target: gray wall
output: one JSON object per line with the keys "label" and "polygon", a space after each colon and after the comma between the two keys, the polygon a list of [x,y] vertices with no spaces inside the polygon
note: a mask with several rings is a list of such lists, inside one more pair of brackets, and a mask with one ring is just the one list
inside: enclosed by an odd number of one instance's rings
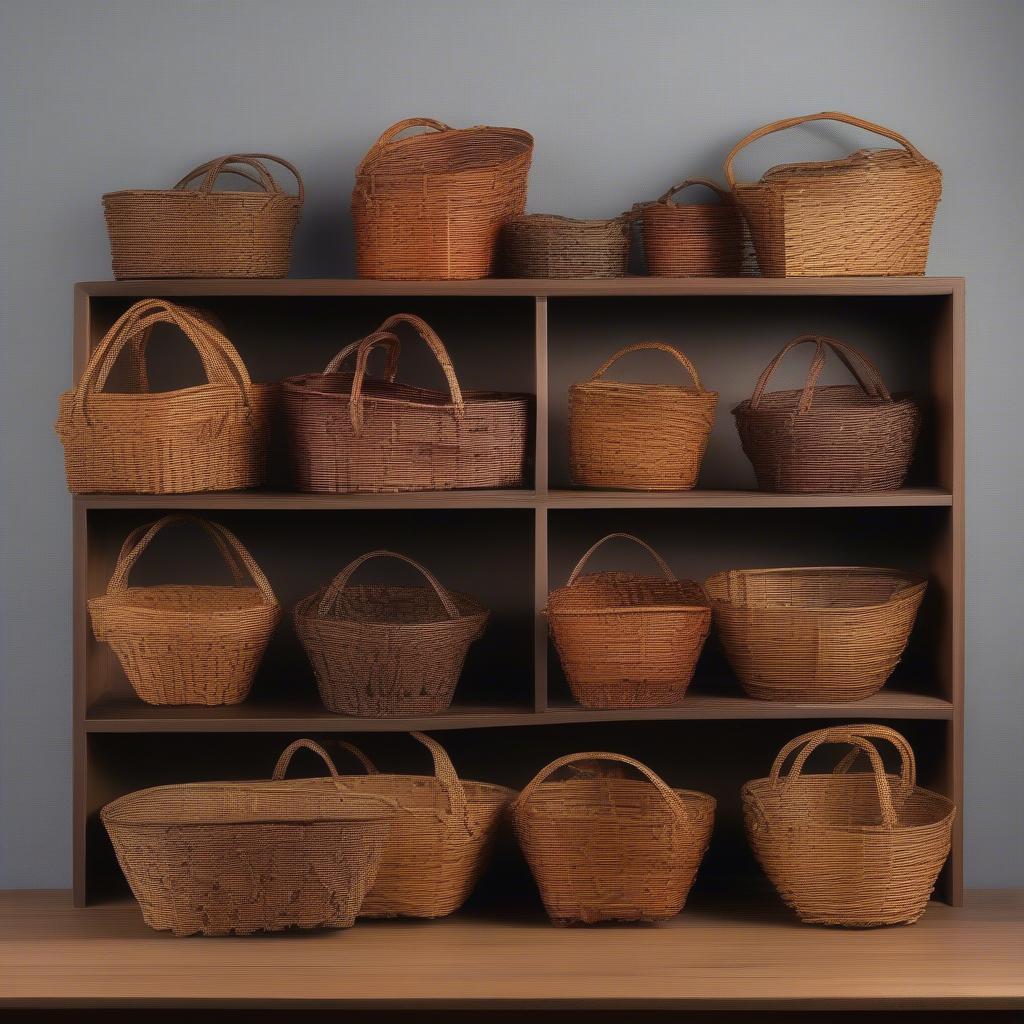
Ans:
{"label": "gray wall", "polygon": [[[1024,885],[1021,606],[1021,457],[1024,300],[1020,271],[1024,3],[774,0],[745,3],[368,0],[361,2],[232,0],[4,0],[0,6],[2,138],[2,370],[0,689],[0,886],[65,886],[70,876],[70,510],[53,423],[57,393],[69,384],[73,281],[110,277],[99,195],[116,187],[162,184],[214,153],[257,149],[287,154],[306,174],[309,198],[297,239],[296,276],[350,275],[348,204],[354,164],[382,127],[421,112],[461,126],[483,122],[524,126],[537,137],[530,208],[580,215],[612,214],[692,173],[719,176],[722,157],[734,141],[758,124],[796,113],[842,108],[903,131],[945,171],[944,194],[933,239],[930,272],[968,277],[968,561],[967,868],[970,885]],[[813,158],[861,140],[841,130],[786,138]],[[758,172],[782,150],[767,143],[745,166]]]}

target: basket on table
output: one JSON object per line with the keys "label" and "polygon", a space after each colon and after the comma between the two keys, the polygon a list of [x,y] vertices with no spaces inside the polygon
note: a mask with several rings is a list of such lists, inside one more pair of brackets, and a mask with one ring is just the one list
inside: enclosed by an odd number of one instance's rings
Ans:
{"label": "basket on table", "polygon": [[611,278],[624,276],[627,272],[631,235],[631,218],[627,213],[614,218],[582,220],[547,214],[529,214],[512,218],[503,224],[501,240],[503,270],[512,278]]}
{"label": "basket on table", "polygon": [[[737,143],[725,160],[725,177],[750,228],[761,273],[767,277],[816,276],[888,276],[924,275],[933,221],[941,193],[941,171],[902,136],[884,127],[840,112],[825,112],[778,121],[758,129]],[[769,134],[818,120],[842,122],[886,137],[898,143],[902,149],[860,150],[839,160],[780,165],[767,171],[756,184],[737,184],[732,163],[742,148]]]}
{"label": "basket on table", "polygon": [[[921,422],[920,408],[907,393],[891,394],[874,364],[859,350],[834,338],[806,334],[787,343],[762,372],[751,397],[732,409],[743,448],[753,466],[760,490],[793,493],[868,492],[898,489],[903,485],[911,462]],[[767,384],[781,362],[792,349],[805,343],[816,346],[803,389],[766,393]],[[829,351],[837,355],[857,381],[857,385],[816,386]]]}
{"label": "basket on table", "polygon": [[[587,708],[634,708],[667,706],[683,699],[710,628],[711,610],[698,583],[677,579],[661,556],[640,539],[628,534],[612,533],[595,543],[578,562],[565,585],[549,593],[547,612],[551,633],[574,699]],[[638,545],[651,555],[663,574],[659,577],[629,572],[603,572],[580,575],[590,558],[603,544],[614,539],[625,539]]]}
{"label": "basket on table", "polygon": [[[292,252],[292,239],[304,199],[304,186],[297,168],[282,158],[268,154],[230,154],[204,163],[182,178],[172,189],[134,189],[108,193],[102,197],[110,240],[114,278],[121,279],[154,278],[272,278],[288,276]],[[260,185],[259,191],[213,191],[220,175],[232,175]],[[297,195],[286,194],[265,163],[270,160],[286,168],[296,178]],[[200,178],[198,188],[187,187]]]}
{"label": "basket on table", "polygon": [[[569,389],[570,470],[573,483],[584,487],[644,490],[688,490],[695,486],[714,420],[719,393],[705,389],[692,363],[678,348],[659,342],[644,342],[625,346],[609,358],[587,381],[574,384]],[[627,383],[603,379],[606,372],[624,355],[645,350],[665,352],[687,371],[693,385]]]}
{"label": "basket on table", "polygon": [[906,646],[928,583],[921,576],[892,569],[857,567],[814,567],[736,570],[716,574],[705,581],[704,589],[713,610],[717,632],[730,664],[746,693],[754,698],[782,701],[846,701],[864,699],[881,689],[898,664]]}
{"label": "basket on table", "polygon": [[[382,134],[357,167],[351,207],[355,235],[357,275],[362,278],[393,279],[474,279],[489,276],[494,268],[501,224],[525,210],[528,174],[533,150],[533,137],[520,129],[482,126],[456,130],[434,119],[414,118],[395,123]],[[426,132],[403,138],[397,137],[414,126],[427,128]]]}
{"label": "basket on table", "polygon": [[[805,923],[866,927],[915,922],[923,914],[937,878],[949,852],[956,807],[947,797],[916,786],[914,753],[905,738],[890,727],[867,724],[823,728],[800,736],[786,744],[775,759],[769,777],[750,781],[741,790],[747,836],[760,864],[779,893]],[[831,774],[806,774],[803,769],[808,756],[821,744],[845,744],[853,748]],[[896,747],[901,759],[900,775],[887,774],[874,740],[886,740]],[[854,774],[849,770],[861,752],[867,755],[871,771]],[[796,757],[785,776],[782,768],[793,753]]]}
{"label": "basket on table", "polygon": [[[602,752],[585,752],[560,757],[541,770],[520,794],[512,806],[516,833],[539,889],[547,913],[554,924],[592,923],[604,921],[657,921],[673,917],[681,911],[709,842],[714,822],[715,800],[705,793],[673,789],[645,765],[625,755]],[[558,769],[580,762],[612,761],[633,767],[645,781],[588,772],[563,781],[548,780]]]}

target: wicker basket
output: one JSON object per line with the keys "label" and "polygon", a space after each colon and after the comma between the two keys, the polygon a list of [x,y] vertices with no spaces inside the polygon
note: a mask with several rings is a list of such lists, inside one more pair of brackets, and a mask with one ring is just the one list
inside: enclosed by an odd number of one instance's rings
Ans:
{"label": "wicker basket", "polygon": [[[534,875],[547,913],[555,925],[608,921],[658,921],[676,916],[682,909],[710,839],[714,821],[715,799],[704,793],[672,789],[645,765],[621,754],[588,752],[561,756],[539,772],[513,803],[514,823],[521,847]],[[545,781],[559,768],[583,761],[612,761],[631,766],[644,776],[647,782],[588,773],[560,782]]]}
{"label": "wicker basket", "polygon": [[[784,900],[805,923],[867,927],[915,922],[924,912],[938,874],[948,855],[956,808],[948,798],[916,786],[914,753],[902,734],[882,725],[831,726],[799,736],[784,747],[775,760],[769,777],[748,782],[741,790],[747,834],[759,862]],[[807,757],[821,744],[850,744],[854,750],[829,774],[802,774]],[[901,755],[901,775],[887,775],[874,739],[891,741]],[[871,772],[850,774],[848,770],[862,750],[869,757]],[[797,754],[787,775],[781,776],[784,763],[793,753]]]}
{"label": "wicker basket", "polygon": [[[668,706],[683,699],[710,628],[711,611],[699,585],[689,580],[678,581],[664,560],[649,546],[634,536],[615,532],[594,544],[575,566],[565,586],[554,590],[549,596],[547,611],[551,633],[573,696],[585,708],[636,708]],[[607,541],[618,538],[630,540],[651,554],[663,574],[661,578],[617,571],[580,575],[591,556]]]}
{"label": "wicker basket", "polygon": [[[886,128],[843,113],[826,112],[778,121],[756,130],[737,143],[725,160],[725,175],[751,231],[761,272],[765,277],[818,276],[880,276],[921,275],[925,272],[932,225],[941,193],[941,172],[902,136]],[[736,184],[732,161],[745,146],[769,134],[817,120],[838,121],[876,133],[898,142],[902,149],[862,150],[840,160],[783,165],[769,169],[757,184]]]}
{"label": "wicker basket", "polygon": [[714,612],[716,627],[727,657],[744,690],[752,697],[780,701],[846,701],[864,699],[881,689],[897,665],[906,646],[927,585],[923,577],[895,570],[857,567],[824,567],[738,570],[720,573],[705,580],[704,588]]}
{"label": "wicker basket", "polygon": [[[171,189],[119,191],[102,196],[110,240],[114,278],[121,279],[154,278],[275,278],[288,276],[292,250],[292,239],[304,198],[303,182],[296,168],[286,160],[269,154],[231,154],[208,162],[194,169]],[[218,178],[227,173],[259,184],[260,191],[213,191]],[[281,165],[294,175],[298,187],[296,197],[286,194],[266,166],[267,159]],[[196,189],[186,187],[200,177],[202,181]]]}
{"label": "wicker basket", "polygon": [[[585,487],[667,491],[687,490],[695,486],[713,422],[719,394],[704,389],[694,366],[680,350],[659,341],[628,345],[614,354],[587,381],[570,386],[569,392],[570,471],[574,483]],[[665,352],[677,361],[688,373],[694,386],[624,383],[602,379],[607,370],[625,354],[650,350]]]}
{"label": "wicker basket", "polygon": [[[764,369],[750,398],[733,409],[743,449],[753,465],[759,488],[768,491],[795,493],[874,492],[901,488],[907,476],[920,426],[920,410],[908,393],[890,394],[877,368],[862,352],[836,339],[807,335],[789,342]],[[790,350],[799,345],[814,343],[815,351],[803,389],[765,393],[770,378]],[[816,387],[830,348],[857,379],[857,385]]]}
{"label": "wicker basket", "polygon": [[627,272],[631,235],[631,218],[627,213],[611,219],[578,220],[555,215],[534,214],[515,217],[503,224],[501,240],[504,271],[512,278],[612,278],[624,276]]}
{"label": "wicker basket", "polygon": [[[433,119],[413,118],[395,124],[382,134],[357,168],[351,208],[355,234],[357,276],[381,279],[472,279],[486,277],[493,272],[501,224],[524,211],[533,140],[525,130],[480,126],[456,131]],[[397,136],[412,127],[426,127],[428,132],[401,139]]]}
{"label": "wicker basket", "polygon": [[[529,427],[532,416],[532,395],[494,392],[462,391],[444,344],[427,323],[415,315],[402,313],[390,317],[358,346],[354,374],[329,372],[292,377],[283,383],[283,400],[293,476],[299,490],[332,493],[367,492],[373,493],[466,488],[514,488],[523,486],[527,468]],[[402,323],[411,325],[439,362],[449,385],[450,394],[393,383],[399,344],[392,331]],[[375,347],[383,345],[392,349],[387,381],[366,378],[367,360]],[[334,371],[353,348],[349,345],[328,366]]]}

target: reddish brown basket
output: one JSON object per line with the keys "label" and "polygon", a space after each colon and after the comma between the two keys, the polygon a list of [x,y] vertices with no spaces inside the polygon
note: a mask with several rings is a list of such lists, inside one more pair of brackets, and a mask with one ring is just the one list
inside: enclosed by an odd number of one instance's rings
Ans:
{"label": "reddish brown basket", "polygon": [[624,276],[627,272],[631,235],[631,219],[627,213],[611,219],[581,220],[547,214],[531,214],[512,218],[503,225],[502,244],[503,267],[508,276],[515,278],[611,278]]}

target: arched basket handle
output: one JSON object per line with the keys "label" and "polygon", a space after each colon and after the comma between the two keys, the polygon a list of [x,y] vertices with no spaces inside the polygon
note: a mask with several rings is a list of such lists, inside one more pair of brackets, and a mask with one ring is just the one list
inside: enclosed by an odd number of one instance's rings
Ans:
{"label": "arched basket handle", "polygon": [[695,367],[685,354],[677,348],[669,344],[657,341],[649,341],[630,344],[620,349],[604,362],[589,378],[591,382],[599,380],[619,359],[628,354],[639,351],[660,351],[669,355],[674,359],[686,370],[696,390],[702,393],[706,392]]}
{"label": "arched basket handle", "polygon": [[650,554],[667,580],[675,581],[676,577],[664,559],[650,546],[636,536],[624,533],[612,533],[599,540],[588,549],[578,562],[569,577],[566,586],[572,586],[575,582],[593,554],[608,541],[615,539],[625,539],[638,545]]}

